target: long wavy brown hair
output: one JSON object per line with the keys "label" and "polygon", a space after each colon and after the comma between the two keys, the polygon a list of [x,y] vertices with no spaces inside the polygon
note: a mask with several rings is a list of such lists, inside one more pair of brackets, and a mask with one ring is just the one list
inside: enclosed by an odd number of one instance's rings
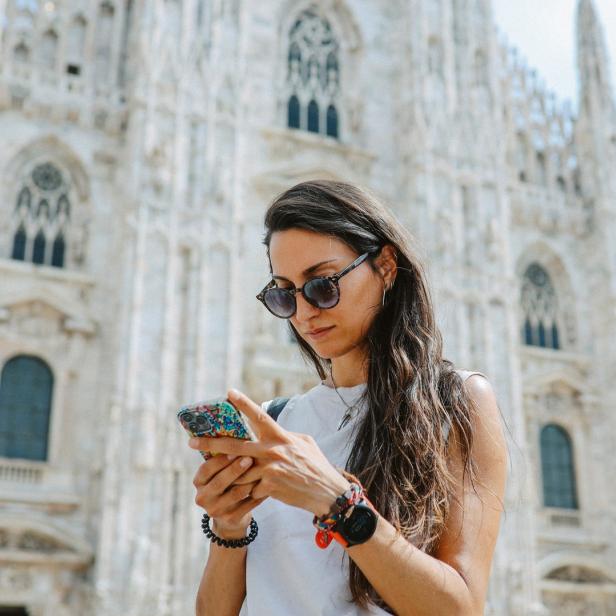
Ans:
{"label": "long wavy brown hair", "polygon": [[[443,427],[447,421],[460,442],[465,477],[468,472],[472,486],[476,471],[470,455],[473,439],[471,419],[475,409],[452,363],[442,356],[442,337],[437,326],[425,272],[413,246],[413,238],[384,205],[368,192],[348,183],[317,180],[298,184],[279,195],[266,212],[264,241],[268,254],[272,233],[297,228],[332,236],[344,242],[358,254],[377,251],[387,244],[393,245],[397,254],[397,276],[383,306],[375,317],[366,336],[368,378],[365,399],[367,411],[355,430],[346,469],[360,480],[378,511],[406,538],[426,553],[432,553],[436,547],[453,497],[454,480],[446,462],[446,442]],[[373,603],[392,613],[356,564],[350,559],[349,584],[353,602],[363,607]],[[321,379],[326,379],[331,360],[320,358],[288,322],[305,358],[314,365]],[[375,272],[374,256],[368,260]]]}

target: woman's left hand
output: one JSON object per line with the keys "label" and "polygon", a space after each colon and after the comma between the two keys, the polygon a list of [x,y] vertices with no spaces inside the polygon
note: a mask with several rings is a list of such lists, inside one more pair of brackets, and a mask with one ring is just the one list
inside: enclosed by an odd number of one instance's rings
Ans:
{"label": "woman's left hand", "polygon": [[248,456],[254,459],[254,465],[241,476],[241,483],[258,482],[251,492],[251,498],[258,499],[270,496],[289,505],[301,508],[320,516],[328,513],[336,498],[349,488],[350,483],[327,459],[311,436],[287,431],[278,424],[264,411],[244,394],[232,389],[228,393],[228,399],[247,417],[256,436],[257,441],[249,441],[226,437],[213,438],[205,437],[192,437],[188,443],[193,449],[237,456]]}

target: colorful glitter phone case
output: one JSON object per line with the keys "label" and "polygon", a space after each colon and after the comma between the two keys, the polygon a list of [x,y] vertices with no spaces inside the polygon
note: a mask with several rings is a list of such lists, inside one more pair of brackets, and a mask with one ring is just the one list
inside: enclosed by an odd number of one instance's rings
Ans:
{"label": "colorful glitter phone case", "polygon": [[[178,419],[183,428],[192,436],[204,436],[216,438],[224,436],[246,440],[256,440],[253,433],[239,411],[227,399],[221,398],[196,403],[182,407],[177,414]],[[203,458],[207,460],[218,453],[212,452],[200,451]]]}

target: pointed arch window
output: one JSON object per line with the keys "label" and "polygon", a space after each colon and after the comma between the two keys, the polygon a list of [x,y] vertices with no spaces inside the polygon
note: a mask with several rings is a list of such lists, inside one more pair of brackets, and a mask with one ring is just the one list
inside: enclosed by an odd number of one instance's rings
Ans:
{"label": "pointed arch window", "polygon": [[47,30],[42,36],[40,43],[39,57],[38,60],[41,66],[47,69],[52,70],[56,67],[58,47],[58,36],[56,32],[52,30]]}
{"label": "pointed arch window", "polygon": [[115,9],[112,3],[108,1],[104,1],[98,7],[95,38],[95,71],[96,81],[104,90],[104,86],[108,84],[110,77],[111,49],[115,17]]}
{"label": "pointed arch window", "polygon": [[522,336],[525,344],[544,348],[559,349],[560,345],[557,297],[549,275],[545,269],[537,263],[533,263],[527,269],[523,277],[521,295],[521,304],[524,320]]}
{"label": "pointed arch window", "polygon": [[24,226],[20,226],[15,234],[13,242],[12,259],[17,260],[24,260],[25,258],[26,246],[27,238]]}
{"label": "pointed arch window", "polygon": [[21,458],[33,460],[47,460],[49,428],[53,387],[53,375],[48,365],[37,357],[23,355],[12,358],[4,365],[0,377],[0,457]]}
{"label": "pointed arch window", "polygon": [[308,131],[318,133],[319,131],[319,107],[315,100],[311,100],[308,106]]}
{"label": "pointed arch window", "polygon": [[24,178],[16,199],[13,218],[14,226],[13,244],[11,255],[12,259],[30,261],[37,264],[64,267],[65,263],[66,245],[69,229],[71,210],[69,185],[65,182],[65,176],[53,163],[45,162],[35,166],[31,172]]}
{"label": "pointed arch window", "polygon": [[44,264],[45,260],[45,247],[46,245],[45,236],[42,230],[39,230],[34,240],[32,258],[32,262],[36,264]]}
{"label": "pointed arch window", "polygon": [[289,100],[288,105],[288,127],[300,129],[300,105],[298,97],[296,95],[292,95]]}
{"label": "pointed arch window", "polygon": [[547,186],[547,180],[548,176],[547,165],[546,157],[543,151],[539,151],[536,153],[537,173],[537,183],[543,186]]}
{"label": "pointed arch window", "polygon": [[327,112],[327,135],[338,139],[338,116],[336,108],[332,105],[329,105]]}
{"label": "pointed arch window", "polygon": [[557,507],[571,509],[578,509],[574,464],[571,440],[566,430],[556,424],[548,424],[542,428],[540,438],[541,466],[543,485],[543,504],[547,507]]}
{"label": "pointed arch window", "polygon": [[287,127],[328,135],[339,139],[340,131],[339,121],[340,115],[340,77],[339,46],[328,21],[317,13],[317,9],[311,8],[302,12],[290,30],[287,63],[286,96]]}
{"label": "pointed arch window", "polygon": [[64,259],[65,245],[63,237],[61,232],[54,241],[52,248],[51,265],[55,267],[62,267],[64,263]]}
{"label": "pointed arch window", "polygon": [[30,49],[24,42],[20,42],[14,47],[13,54],[13,58],[15,63],[20,64],[27,64],[30,60]]}

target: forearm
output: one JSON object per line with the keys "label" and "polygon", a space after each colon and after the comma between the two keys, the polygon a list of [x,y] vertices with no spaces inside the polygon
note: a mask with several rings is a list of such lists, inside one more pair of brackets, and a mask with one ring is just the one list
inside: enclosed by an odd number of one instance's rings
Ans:
{"label": "forearm", "polygon": [[478,613],[473,606],[470,592],[464,580],[454,568],[416,548],[400,534],[396,533],[396,529],[386,520],[379,515],[377,527],[373,536],[365,543],[347,549],[348,554],[358,566],[379,594],[398,616],[473,616]]}
{"label": "forearm", "polygon": [[[220,546],[212,542],[210,546],[210,554],[199,587],[196,603],[196,616],[238,616],[246,593],[246,561],[247,547],[235,548],[228,548]],[[224,535],[228,538],[236,538],[228,535]],[[245,534],[239,534],[238,539]]]}

